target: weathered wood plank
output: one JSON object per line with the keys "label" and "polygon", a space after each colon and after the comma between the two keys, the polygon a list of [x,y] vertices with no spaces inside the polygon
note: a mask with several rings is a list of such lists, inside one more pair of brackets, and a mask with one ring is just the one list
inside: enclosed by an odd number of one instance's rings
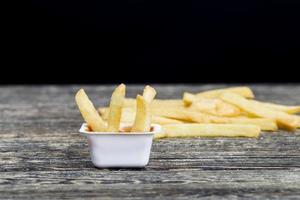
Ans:
{"label": "weathered wood plank", "polygon": [[[299,184],[295,184],[295,180],[299,179],[299,173],[295,175],[295,172],[278,170],[273,171],[265,170],[260,174],[254,171],[231,171],[224,176],[224,171],[207,171],[195,170],[188,173],[184,170],[172,171],[158,171],[160,172],[146,171],[150,175],[145,177],[145,172],[142,170],[127,171],[127,179],[122,178],[125,171],[105,170],[93,170],[81,173],[71,172],[36,172],[38,173],[27,172],[14,174],[9,173],[2,180],[1,184],[5,183],[7,187],[2,187],[1,194],[5,194],[10,195],[14,193],[30,197],[29,190],[39,195],[46,194],[53,198],[58,196],[50,193],[56,191],[61,197],[63,192],[64,194],[72,197],[75,193],[77,197],[86,197],[93,195],[100,197],[124,197],[126,198],[137,197],[142,194],[149,197],[175,197],[198,197],[212,195],[231,195],[235,193],[239,195],[256,195],[259,193],[265,195],[269,192],[269,196],[275,194],[299,194],[299,190],[297,191]],[[19,184],[18,188],[9,188],[8,184]],[[251,176],[251,181],[245,181]],[[38,193],[35,189],[39,189]]]}
{"label": "weathered wood plank", "polygon": [[[208,199],[295,199],[300,198],[300,131],[293,133],[281,131],[274,133],[263,133],[259,139],[239,138],[204,138],[182,139],[165,139],[154,142],[149,165],[144,169],[95,169],[90,161],[87,145],[84,137],[79,135],[77,131],[82,121],[74,103],[74,92],[82,86],[45,86],[39,87],[7,86],[0,89],[0,199],[86,199],[105,198],[138,199],[146,198],[153,199],[172,199],[176,198],[187,199],[199,198]],[[259,99],[280,103],[293,104],[300,104],[300,85],[252,85]],[[189,91],[194,92],[219,87],[227,87],[223,85],[212,85],[196,86],[188,85],[164,86],[156,85],[159,98],[180,98],[183,91]],[[110,94],[114,86],[84,86],[96,105],[103,106],[109,101]],[[129,86],[127,90],[130,97],[134,97],[137,91],[142,92],[142,86]]]}

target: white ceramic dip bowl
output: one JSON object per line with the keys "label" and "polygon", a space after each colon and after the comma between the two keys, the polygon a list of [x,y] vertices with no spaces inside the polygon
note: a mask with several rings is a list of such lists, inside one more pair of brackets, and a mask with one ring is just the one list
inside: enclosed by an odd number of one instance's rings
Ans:
{"label": "white ceramic dip bowl", "polygon": [[[95,166],[101,168],[140,168],[144,167],[148,164],[150,155],[153,137],[155,133],[159,133],[161,131],[161,127],[155,124],[151,125],[151,132],[94,132],[90,131],[86,123],[83,123],[79,131],[81,133],[87,137],[91,159],[94,165]],[[120,130],[127,130],[131,127],[122,125]]]}

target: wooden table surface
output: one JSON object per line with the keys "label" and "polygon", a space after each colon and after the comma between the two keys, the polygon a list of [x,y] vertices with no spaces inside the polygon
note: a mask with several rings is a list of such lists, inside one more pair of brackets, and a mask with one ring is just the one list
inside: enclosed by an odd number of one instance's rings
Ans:
{"label": "wooden table surface", "polygon": [[[212,199],[300,199],[300,131],[293,133],[282,131],[275,133],[262,133],[259,139],[239,138],[203,138],[181,139],[165,139],[154,142],[149,165],[144,169],[98,169],[93,166],[89,156],[86,139],[77,132],[83,121],[74,102],[74,93],[79,87],[84,87],[89,95],[96,105],[106,105],[114,86],[74,86],[0,86],[0,199],[91,199],[102,198],[139,199],[143,198],[154,199],[191,199],[195,198]],[[300,85],[251,85],[258,99],[288,104],[300,104]],[[227,85],[154,85],[157,89],[159,98],[180,98],[183,91],[197,91],[226,86]],[[137,92],[141,92],[142,86],[127,86],[127,96],[134,97]]]}

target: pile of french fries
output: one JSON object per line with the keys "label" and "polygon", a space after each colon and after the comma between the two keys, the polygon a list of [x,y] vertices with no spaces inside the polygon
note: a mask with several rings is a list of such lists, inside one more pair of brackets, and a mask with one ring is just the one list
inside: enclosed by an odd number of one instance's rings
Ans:
{"label": "pile of french fries", "polygon": [[82,116],[88,125],[91,131],[98,132],[125,132],[123,131],[132,132],[149,132],[151,129],[151,115],[150,106],[153,100],[156,95],[156,92],[153,87],[147,86],[144,88],[143,95],[137,95],[135,102],[136,103],[135,114],[132,125],[129,130],[123,130],[121,126],[122,120],[121,118],[125,100],[125,96],[126,86],[123,84],[121,84],[113,91],[110,102],[107,115],[104,121],[91,101],[89,99],[84,90],[80,89],[75,96],[75,100],[82,115]]}
{"label": "pile of french fries", "polygon": [[156,134],[154,138],[185,137],[258,137],[261,131],[275,132],[279,128],[292,131],[300,127],[300,116],[294,114],[300,113],[300,106],[289,106],[276,104],[254,100],[254,92],[248,87],[234,87],[222,89],[211,90],[194,94],[185,92],[182,99],[154,99],[156,93],[154,89],[149,86],[145,87],[144,92],[142,96],[138,95],[136,99],[125,98],[125,86],[123,84],[116,88],[112,96],[109,107],[102,107],[96,110],[82,89],[76,94],[76,101],[85,120],[93,131],[119,131],[120,123],[133,124],[130,131],[139,132],[149,131],[151,123],[163,125],[161,133]]}

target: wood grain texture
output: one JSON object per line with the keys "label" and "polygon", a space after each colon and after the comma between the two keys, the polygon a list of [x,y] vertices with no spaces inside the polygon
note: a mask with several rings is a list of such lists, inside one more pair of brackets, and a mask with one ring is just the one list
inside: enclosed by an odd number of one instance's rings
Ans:
{"label": "wood grain texture", "polygon": [[[74,94],[77,89],[83,87],[96,105],[101,106],[107,105],[113,86],[75,86],[48,86],[34,87],[12,86],[0,87],[0,199],[7,199],[152,199],[261,199],[300,199],[300,131],[293,133],[282,131],[275,133],[263,133],[259,139],[239,138],[204,138],[182,139],[165,139],[154,142],[149,165],[144,169],[100,169],[94,168],[90,160],[85,138],[77,133],[82,120],[74,102]],[[300,85],[252,85],[258,99],[287,104],[300,104]],[[183,91],[195,92],[220,87],[226,87],[226,85],[205,85],[201,86],[193,85],[154,85],[157,89],[159,98],[180,98]],[[127,86],[128,97],[135,97],[137,92],[142,93],[142,86]]]}

